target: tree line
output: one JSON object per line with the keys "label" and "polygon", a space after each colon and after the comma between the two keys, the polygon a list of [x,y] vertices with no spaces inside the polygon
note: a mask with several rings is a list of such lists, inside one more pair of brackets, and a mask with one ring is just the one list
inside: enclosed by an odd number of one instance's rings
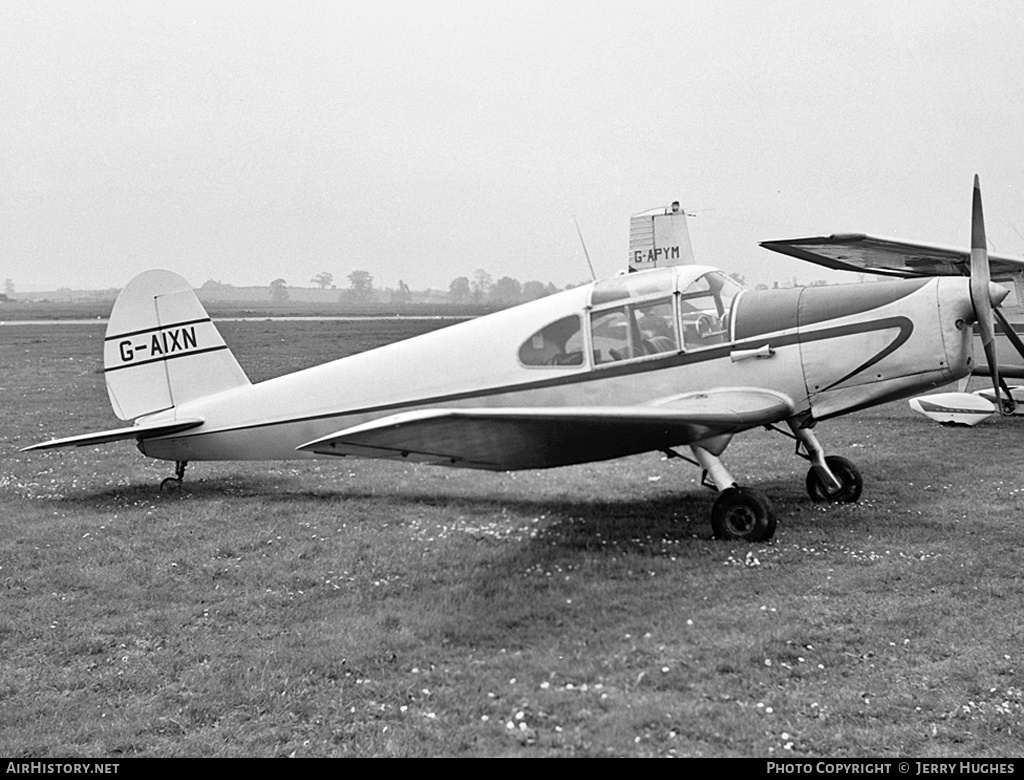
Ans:
{"label": "tree line", "polygon": [[[450,303],[507,306],[534,300],[563,290],[550,282],[546,283],[534,280],[523,283],[513,277],[504,276],[496,280],[485,269],[478,269],[472,277],[460,276],[452,280],[448,287],[446,298]],[[399,280],[396,288],[377,289],[374,285],[374,276],[367,271],[357,269],[347,275],[348,287],[338,289],[333,274],[327,271],[319,272],[309,282],[322,290],[338,290],[339,302],[369,303],[374,302],[409,303],[431,291],[421,292],[413,291],[403,280]],[[276,301],[285,301],[289,298],[287,281],[283,278],[278,278],[270,282],[270,297]],[[204,287],[222,284],[211,280]]]}

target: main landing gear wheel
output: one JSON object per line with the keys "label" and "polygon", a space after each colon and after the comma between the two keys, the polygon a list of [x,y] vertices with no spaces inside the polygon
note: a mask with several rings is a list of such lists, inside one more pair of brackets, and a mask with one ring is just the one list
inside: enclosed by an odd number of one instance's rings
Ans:
{"label": "main landing gear wheel", "polygon": [[742,540],[750,542],[768,541],[775,532],[777,522],[767,498],[758,491],[750,488],[732,487],[720,492],[712,508],[712,527],[715,538],[729,540]]}
{"label": "main landing gear wheel", "polygon": [[849,460],[840,456],[827,456],[824,461],[836,478],[841,484],[839,488],[830,492],[824,485],[815,469],[811,468],[808,472],[806,480],[807,491],[812,500],[820,502],[845,503],[852,503],[857,501],[861,494],[863,486],[863,478],[857,467]]}

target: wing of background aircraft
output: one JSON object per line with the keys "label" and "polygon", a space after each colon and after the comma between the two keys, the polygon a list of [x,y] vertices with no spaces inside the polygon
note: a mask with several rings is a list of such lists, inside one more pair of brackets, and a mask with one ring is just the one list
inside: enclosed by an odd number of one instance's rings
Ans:
{"label": "wing of background aircraft", "polygon": [[[930,244],[924,244],[862,234],[834,234],[825,236],[766,241],[759,244],[764,248],[832,269],[904,277],[955,275],[969,276],[971,250]],[[1024,271],[1024,259],[989,253],[992,280],[1009,280]]]}
{"label": "wing of background aircraft", "polygon": [[618,457],[682,445],[783,420],[793,414],[793,401],[779,393],[757,389],[721,389],[664,399],[656,404],[624,407],[466,408],[427,409],[398,414],[348,428],[301,446],[297,449],[322,454],[399,459],[490,470],[544,468]]}

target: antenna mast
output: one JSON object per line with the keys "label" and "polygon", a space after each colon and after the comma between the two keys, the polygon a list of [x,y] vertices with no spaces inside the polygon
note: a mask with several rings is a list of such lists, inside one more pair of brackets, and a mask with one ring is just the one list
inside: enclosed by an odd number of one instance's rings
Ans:
{"label": "antenna mast", "polygon": [[592,280],[596,281],[597,277],[586,247],[578,221],[574,213],[573,218],[589,268],[592,276]]}

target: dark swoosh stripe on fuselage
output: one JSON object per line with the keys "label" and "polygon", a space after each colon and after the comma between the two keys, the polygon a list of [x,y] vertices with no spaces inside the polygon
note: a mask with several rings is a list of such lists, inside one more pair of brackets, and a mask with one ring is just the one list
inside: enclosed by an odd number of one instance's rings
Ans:
{"label": "dark swoosh stripe on fuselage", "polygon": [[174,438],[191,438],[209,435],[308,422],[325,419],[389,412],[479,398],[582,383],[635,374],[703,363],[727,357],[734,350],[754,349],[769,344],[775,348],[886,329],[895,327],[900,329],[902,338],[898,339],[841,381],[845,380],[876,363],[904,343],[913,329],[912,321],[902,315],[872,321],[825,328],[808,333],[766,334],[748,340],[687,353],[670,354],[664,357],[653,357],[621,365],[615,364],[569,375],[478,390],[467,391],[372,406],[338,410],[331,412],[187,433]]}
{"label": "dark swoosh stripe on fuselage", "polygon": [[[821,390],[823,391],[830,389],[839,385],[876,364],[895,351],[909,339],[914,329],[913,322],[907,317],[898,316],[890,318],[882,322],[891,322],[894,326],[899,328],[899,333],[894,341],[852,371]],[[851,330],[842,335],[848,335],[852,333],[867,332],[878,329],[874,327],[859,328],[855,326],[850,326]],[[876,323],[863,323],[870,326]]]}

